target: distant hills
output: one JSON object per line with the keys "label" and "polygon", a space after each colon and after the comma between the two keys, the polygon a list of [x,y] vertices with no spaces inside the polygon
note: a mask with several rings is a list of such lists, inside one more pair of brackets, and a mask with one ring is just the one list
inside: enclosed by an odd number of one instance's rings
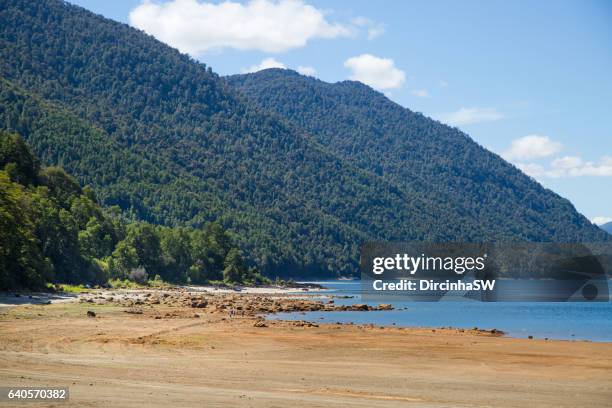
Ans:
{"label": "distant hills", "polygon": [[612,234],[612,221],[605,224],[601,225],[600,224],[600,228],[609,233],[610,234]]}
{"label": "distant hills", "polygon": [[58,0],[1,0],[0,17],[0,128],[21,134],[45,165],[61,165],[83,184],[93,185],[103,206],[118,205],[127,217],[165,225],[197,226],[216,219],[230,231],[252,262],[268,275],[329,276],[356,272],[360,244],[372,240],[478,240],[501,239],[544,241],[606,240],[606,235],[575,210],[570,202],[545,189],[497,156],[476,144],[466,134],[403,108],[363,84],[352,82],[329,84],[285,70],[269,70],[250,75],[221,78],[208,67],[137,30]]}

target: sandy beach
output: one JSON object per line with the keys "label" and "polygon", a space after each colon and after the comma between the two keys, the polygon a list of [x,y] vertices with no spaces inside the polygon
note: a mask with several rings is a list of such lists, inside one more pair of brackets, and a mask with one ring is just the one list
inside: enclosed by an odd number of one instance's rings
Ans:
{"label": "sandy beach", "polygon": [[[0,385],[24,386],[70,387],[70,401],[36,406],[121,407],[163,406],[250,407],[525,407],[609,407],[612,402],[612,343],[601,343],[513,339],[482,331],[420,328],[410,329],[300,322],[263,321],[255,312],[266,305],[282,308],[295,307],[301,300],[246,295],[206,294],[206,303],[182,296],[155,296],[107,301],[93,295],[90,300],[42,305],[23,305],[0,309]],[[87,311],[95,312],[96,317],[87,317]],[[24,406],[21,401],[11,406]]]}

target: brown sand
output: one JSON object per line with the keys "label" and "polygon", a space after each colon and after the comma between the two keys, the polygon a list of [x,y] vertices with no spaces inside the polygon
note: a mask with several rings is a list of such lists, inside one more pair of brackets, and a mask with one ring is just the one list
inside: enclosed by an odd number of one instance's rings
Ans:
{"label": "brown sand", "polygon": [[[513,339],[473,332],[461,333],[455,330],[369,328],[346,325],[322,325],[318,327],[299,327],[287,322],[266,322],[266,327],[254,327],[256,317],[228,318],[224,314],[162,305],[145,307],[142,314],[127,313],[123,306],[75,303],[22,306],[0,310],[0,386],[24,386],[70,387],[70,401],[60,403],[12,404],[16,406],[102,407],[381,407],[612,407],[612,343],[600,343]],[[87,318],[87,310],[96,311],[96,318]]]}

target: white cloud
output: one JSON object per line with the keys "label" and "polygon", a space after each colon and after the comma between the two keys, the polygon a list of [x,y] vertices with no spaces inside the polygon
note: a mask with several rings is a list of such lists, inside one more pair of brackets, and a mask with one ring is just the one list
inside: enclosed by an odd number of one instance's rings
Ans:
{"label": "white cloud", "polygon": [[367,30],[367,37],[370,41],[384,34],[386,28],[383,23],[377,23],[365,17],[358,17],[352,20],[352,22],[355,25],[359,27],[365,27]]}
{"label": "white cloud", "polygon": [[502,155],[508,160],[513,160],[517,159],[521,160],[530,159],[535,159],[547,157],[556,154],[561,150],[562,146],[561,144],[553,141],[547,136],[537,135],[533,134],[517,139],[512,142],[511,147]]}
{"label": "white cloud", "polygon": [[607,177],[612,177],[612,156],[603,156],[598,163],[596,163],[589,161],[584,161],[578,157],[569,157],[569,156],[554,160],[551,164],[552,168],[548,175],[550,177],[577,177],[584,176]]}
{"label": "white cloud", "polygon": [[364,54],[347,59],[344,63],[345,67],[352,71],[350,79],[362,82],[379,90],[395,89],[401,87],[405,80],[405,73],[401,70],[395,67],[394,61],[391,59],[377,57],[370,54]]}
{"label": "white cloud", "polygon": [[280,68],[285,69],[286,65],[280,62],[273,58],[266,58],[258,64],[249,67],[242,70],[243,73],[251,73],[259,71],[264,69],[275,68]]}
{"label": "white cloud", "polygon": [[411,92],[414,96],[421,97],[429,97],[429,92],[425,89],[415,89]]}
{"label": "white cloud", "polygon": [[208,50],[230,47],[241,50],[258,50],[266,52],[283,52],[291,49],[305,46],[309,40],[317,38],[328,39],[351,36],[355,33],[352,27],[329,21],[324,12],[299,0],[252,0],[244,4],[229,0],[221,3],[201,2],[194,0],[175,0],[160,4],[144,0],[141,4],[131,11],[129,18],[130,24],[154,36],[160,40],[186,53],[197,56]]}
{"label": "white cloud", "polygon": [[507,160],[515,161],[515,165],[525,173],[534,178],[560,178],[590,176],[597,177],[612,177],[612,156],[602,156],[598,162],[586,161],[578,156],[570,156],[556,157],[547,164],[523,162],[523,160],[541,159],[552,156],[561,151],[562,147],[560,143],[552,141],[549,137],[540,135],[529,135],[513,141],[510,148],[501,155]]}
{"label": "white cloud", "polygon": [[439,117],[441,121],[453,126],[467,125],[485,122],[497,121],[505,117],[505,115],[499,112],[494,108],[486,107],[463,107],[456,111],[440,115]]}
{"label": "white cloud", "polygon": [[316,75],[316,71],[317,72],[315,68],[311,66],[301,66],[301,65],[296,68],[297,72],[303,75],[309,76],[313,76]]}
{"label": "white cloud", "polygon": [[612,217],[600,216],[596,217],[595,217],[590,221],[597,225],[602,225],[612,221]]}
{"label": "white cloud", "polygon": [[585,161],[581,158],[576,156],[565,156],[552,161],[548,167],[539,164],[531,163],[517,163],[516,165],[525,173],[535,178],[560,178],[588,176],[597,177],[612,177],[612,156],[603,156],[598,163],[589,161]]}
{"label": "white cloud", "polygon": [[583,160],[579,157],[575,156],[567,156],[553,160],[551,164],[553,168],[560,169],[570,169],[579,167],[583,164]]}

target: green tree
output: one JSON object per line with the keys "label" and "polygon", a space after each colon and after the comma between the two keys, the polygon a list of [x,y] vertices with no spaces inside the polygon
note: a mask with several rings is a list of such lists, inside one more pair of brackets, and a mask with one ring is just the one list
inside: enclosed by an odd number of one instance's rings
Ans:
{"label": "green tree", "polygon": [[242,282],[245,277],[247,270],[245,266],[242,254],[238,248],[233,248],[229,250],[224,262],[223,277],[225,282],[232,283],[238,283]]}
{"label": "green tree", "polygon": [[67,174],[61,167],[46,167],[41,169],[39,176],[42,184],[48,187],[50,193],[57,201],[60,206],[66,209],[70,208],[74,199],[82,195],[82,190],[75,178]]}
{"label": "green tree", "polygon": [[152,225],[144,223],[137,223],[129,226],[127,236],[125,240],[136,252],[138,262],[138,266],[143,266],[149,275],[154,276],[158,274],[165,280],[170,280],[172,277],[164,270],[163,266],[162,254],[159,236],[157,234],[155,229]]}
{"label": "green tree", "polygon": [[189,273],[190,268],[193,264],[191,253],[191,238],[187,230],[183,228],[163,228],[158,230],[161,236],[160,244],[163,255],[163,259],[165,272],[173,281],[186,282],[189,277],[191,282],[195,279],[199,280],[199,276]]}
{"label": "green tree", "polygon": [[0,130],[0,170],[4,169],[8,174],[12,181],[24,185],[32,184],[36,181],[38,172],[40,167],[38,161],[32,154],[29,148],[20,136]]}
{"label": "green tree", "polygon": [[0,170],[0,290],[5,290],[16,287],[27,288],[40,288],[45,281],[52,278],[52,267],[49,261],[42,256],[39,247],[39,243],[35,235],[34,226],[29,216],[28,204],[23,187],[16,183],[11,182],[8,174]]}
{"label": "green tree", "polygon": [[101,259],[111,254],[115,244],[114,234],[107,224],[95,217],[91,217],[84,229],[78,232],[78,239],[81,255],[88,257]]}
{"label": "green tree", "polygon": [[126,240],[122,240],[117,245],[108,262],[108,268],[110,277],[116,279],[127,279],[131,271],[139,266],[139,258],[136,249]]}

